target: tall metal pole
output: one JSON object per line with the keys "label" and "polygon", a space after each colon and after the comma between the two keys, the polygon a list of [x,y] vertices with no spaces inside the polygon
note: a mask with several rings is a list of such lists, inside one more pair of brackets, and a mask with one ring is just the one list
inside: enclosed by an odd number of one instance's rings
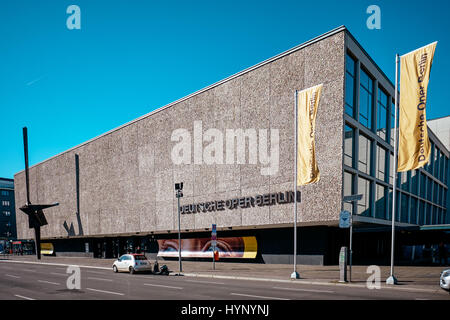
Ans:
{"label": "tall metal pole", "polygon": [[179,273],[183,272],[182,271],[181,252],[181,232],[180,227],[181,223],[180,214],[180,190],[177,191],[178,207],[178,245],[179,263]]}
{"label": "tall metal pole", "polygon": [[297,160],[298,154],[297,156],[298,148],[298,103],[297,99],[298,95],[298,91],[296,89],[295,94],[295,133],[295,152],[294,177],[294,250],[293,255],[294,269],[291,275],[291,279],[298,279],[301,277],[297,271],[297,166],[298,158]]}
{"label": "tall metal pole", "polygon": [[399,56],[397,53],[396,58],[395,81],[395,102],[394,109],[395,107],[394,132],[394,158],[392,171],[393,175],[393,184],[392,217],[392,228],[391,251],[391,260],[390,277],[386,281],[387,284],[397,284],[397,280],[394,275],[394,264],[395,232],[395,222],[396,186],[397,174],[396,170],[397,164],[397,152],[398,154],[397,145],[397,121],[398,113],[397,115],[398,103],[398,74]]}

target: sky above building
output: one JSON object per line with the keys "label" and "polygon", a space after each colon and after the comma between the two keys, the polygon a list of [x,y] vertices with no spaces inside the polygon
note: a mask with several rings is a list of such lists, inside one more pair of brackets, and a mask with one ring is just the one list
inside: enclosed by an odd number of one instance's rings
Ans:
{"label": "sky above building", "polygon": [[[22,127],[28,126],[30,165],[40,162],[249,67],[344,24],[389,78],[394,82],[395,53],[403,54],[438,40],[428,92],[427,118],[431,119],[450,115],[447,99],[447,77],[450,73],[448,24],[449,1],[364,1],[358,0],[278,1],[202,1],[75,0],[67,1],[41,0],[5,0],[0,2],[0,120],[1,126],[0,177],[13,178],[14,174],[24,169],[22,134]],[[366,13],[371,4],[380,7],[380,29],[369,29],[367,22],[374,12]],[[72,10],[66,11],[71,4],[80,7],[80,29],[69,29],[66,21],[75,22]]]}

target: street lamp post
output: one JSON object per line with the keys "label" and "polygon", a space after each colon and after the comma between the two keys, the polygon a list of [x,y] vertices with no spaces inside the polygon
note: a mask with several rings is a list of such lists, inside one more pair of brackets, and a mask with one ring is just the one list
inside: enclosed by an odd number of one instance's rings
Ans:
{"label": "street lamp post", "polygon": [[179,271],[180,275],[182,271],[181,252],[181,231],[180,227],[181,223],[180,212],[180,198],[183,197],[182,188],[183,190],[183,184],[182,182],[180,183],[176,183],[175,186],[176,196],[177,200],[178,222],[178,245],[179,265]]}

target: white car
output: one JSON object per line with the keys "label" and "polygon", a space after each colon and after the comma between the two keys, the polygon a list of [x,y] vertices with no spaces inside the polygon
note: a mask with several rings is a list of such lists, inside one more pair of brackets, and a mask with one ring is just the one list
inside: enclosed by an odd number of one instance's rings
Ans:
{"label": "white car", "polygon": [[152,268],[151,264],[143,254],[125,254],[118,258],[120,259],[115,260],[112,267],[114,272],[124,271],[128,272],[132,274],[136,272],[147,271],[151,272]]}
{"label": "white car", "polygon": [[445,290],[450,290],[450,269],[449,269],[442,271],[440,278],[440,287]]}

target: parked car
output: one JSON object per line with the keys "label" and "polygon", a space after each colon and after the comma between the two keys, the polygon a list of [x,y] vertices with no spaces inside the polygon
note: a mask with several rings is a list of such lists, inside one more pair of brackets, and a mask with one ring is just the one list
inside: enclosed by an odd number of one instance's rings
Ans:
{"label": "parked car", "polygon": [[440,278],[440,286],[442,289],[450,291],[450,269],[449,269],[442,271]]}
{"label": "parked car", "polygon": [[132,274],[136,272],[142,272],[146,271],[151,272],[152,268],[151,263],[147,259],[144,254],[125,254],[118,258],[120,259],[115,260],[112,267],[114,272],[124,271],[128,272]]}

